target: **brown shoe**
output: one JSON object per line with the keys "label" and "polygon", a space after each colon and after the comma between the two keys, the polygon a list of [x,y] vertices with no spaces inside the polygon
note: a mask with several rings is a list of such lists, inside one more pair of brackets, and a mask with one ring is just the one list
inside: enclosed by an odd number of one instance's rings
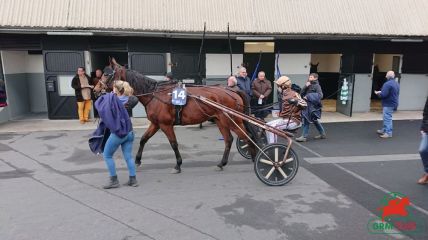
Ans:
{"label": "brown shoe", "polygon": [[378,137],[383,138],[385,139],[388,138],[392,138],[392,136],[386,133],[384,133]]}
{"label": "brown shoe", "polygon": [[427,173],[425,174],[419,179],[417,183],[423,185],[428,184],[428,175]]}
{"label": "brown shoe", "polygon": [[85,121],[84,120],[80,120],[80,124],[85,124]]}

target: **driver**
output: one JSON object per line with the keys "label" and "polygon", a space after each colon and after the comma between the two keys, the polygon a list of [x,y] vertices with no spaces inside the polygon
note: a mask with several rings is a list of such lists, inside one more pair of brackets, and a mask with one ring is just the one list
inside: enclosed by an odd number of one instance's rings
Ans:
{"label": "driver", "polygon": [[[285,76],[282,76],[274,82],[282,89],[282,110],[279,115],[279,118],[266,123],[270,126],[284,130],[285,129],[294,129],[298,128],[301,124],[301,109],[307,106],[306,102],[304,101],[298,93],[291,89],[292,83],[289,77]],[[266,131],[266,133],[268,144],[276,142],[277,136],[273,133]]]}

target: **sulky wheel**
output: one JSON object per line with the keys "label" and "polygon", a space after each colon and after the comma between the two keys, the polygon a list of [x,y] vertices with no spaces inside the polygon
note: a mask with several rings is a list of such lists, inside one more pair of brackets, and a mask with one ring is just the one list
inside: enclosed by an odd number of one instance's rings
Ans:
{"label": "sulky wheel", "polygon": [[267,145],[260,151],[258,153],[255,160],[254,167],[255,172],[258,178],[264,183],[271,186],[280,186],[285,184],[291,181],[295,176],[298,170],[299,165],[298,156],[291,147],[285,162],[283,160],[287,147],[287,145],[275,143]]}
{"label": "sulky wheel", "polygon": [[[249,145],[243,140],[238,137],[236,141],[236,146],[238,151],[244,158],[251,159],[251,155],[249,151]],[[260,134],[260,136],[258,136],[257,140],[255,140],[257,144],[260,148],[263,148],[266,144],[267,146],[267,140],[265,134]]]}
{"label": "sulky wheel", "polygon": [[236,146],[238,151],[243,157],[247,159],[251,159],[251,155],[249,150],[249,146],[248,143],[238,137],[236,141]]}

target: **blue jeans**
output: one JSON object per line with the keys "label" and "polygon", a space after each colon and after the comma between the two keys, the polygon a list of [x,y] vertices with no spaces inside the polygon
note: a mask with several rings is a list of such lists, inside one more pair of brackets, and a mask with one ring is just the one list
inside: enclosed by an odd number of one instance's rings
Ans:
{"label": "blue jeans", "polygon": [[[302,136],[306,138],[308,136],[309,132],[309,128],[310,122],[305,119],[307,118],[302,117],[303,121],[303,131]],[[325,131],[321,124],[319,120],[313,122],[315,126],[321,135],[325,135]]]}
{"label": "blue jeans", "polygon": [[394,110],[394,108],[392,107],[383,107],[383,132],[389,134],[387,135],[392,136],[393,126],[392,118],[392,114]]}
{"label": "blue jeans", "polygon": [[116,135],[112,133],[109,137],[105,145],[103,155],[105,161],[109,172],[110,176],[116,176],[116,172],[115,163],[113,157],[114,154],[120,145],[128,168],[129,176],[136,176],[136,172],[134,160],[132,156],[132,149],[134,137],[134,134],[131,130],[126,137],[121,138]]}
{"label": "blue jeans", "polygon": [[419,151],[424,168],[425,173],[427,173],[428,175],[428,133],[424,132],[423,134],[422,132],[422,139],[420,144]]}

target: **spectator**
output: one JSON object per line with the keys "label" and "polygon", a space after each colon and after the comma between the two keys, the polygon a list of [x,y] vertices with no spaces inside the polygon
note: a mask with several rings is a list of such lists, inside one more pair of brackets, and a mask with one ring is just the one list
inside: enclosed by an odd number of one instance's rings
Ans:
{"label": "spectator", "polygon": [[230,76],[227,80],[227,88],[235,91],[239,91],[240,90],[238,86],[237,85],[237,80],[235,76]]}
{"label": "spectator", "polygon": [[418,181],[419,184],[427,184],[428,182],[428,98],[427,98],[424,109],[423,114],[423,118],[422,122],[421,131],[422,139],[420,144],[419,151],[424,168],[424,174]]}
{"label": "spectator", "polygon": [[[265,72],[261,71],[260,71],[257,78],[253,81],[252,86],[252,91],[253,99],[252,103],[252,107],[265,105],[270,94],[271,94],[272,90],[271,82],[265,78]],[[269,110],[265,109],[259,109],[254,112],[256,118],[258,118],[262,120],[269,114]]]}
{"label": "spectator", "polygon": [[239,70],[237,78],[236,76],[237,81],[237,85],[241,91],[245,92],[245,93],[247,97],[247,101],[250,102],[251,100],[252,94],[251,85],[251,80],[247,77],[247,73],[246,68],[242,67]]}
{"label": "spectator", "polygon": [[303,129],[302,136],[295,140],[299,142],[303,142],[307,141],[307,139],[309,132],[309,127],[310,123],[314,123],[315,126],[319,132],[320,135],[313,137],[316,139],[325,139],[326,135],[325,131],[320,121],[322,109],[322,105],[321,101],[323,97],[322,89],[318,81],[318,73],[310,73],[308,80],[302,90],[301,95],[307,102],[307,108],[302,112],[303,122]]}
{"label": "spectator", "polygon": [[374,91],[377,96],[381,98],[383,111],[383,128],[377,131],[377,132],[381,138],[392,138],[393,126],[392,115],[394,111],[396,111],[398,107],[399,95],[399,84],[395,80],[395,73],[392,71],[388,71],[386,75],[387,80],[383,85],[380,91]]}
{"label": "spectator", "polygon": [[84,124],[85,122],[89,122],[89,114],[91,109],[92,103],[92,99],[94,99],[94,95],[92,90],[94,87],[92,80],[86,73],[84,67],[79,67],[76,74],[72,80],[71,87],[75,89],[75,94],[77,102],[79,119],[81,124]]}

